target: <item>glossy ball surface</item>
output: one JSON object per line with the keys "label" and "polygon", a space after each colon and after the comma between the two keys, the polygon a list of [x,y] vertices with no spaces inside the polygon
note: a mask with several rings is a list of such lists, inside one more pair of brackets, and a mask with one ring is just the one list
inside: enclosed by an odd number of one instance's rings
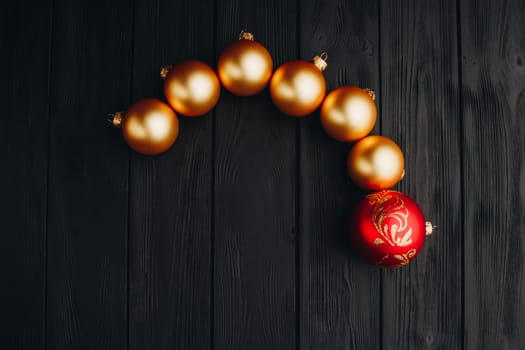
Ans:
{"label": "glossy ball surface", "polygon": [[380,190],[390,188],[402,179],[404,172],[404,156],[401,150],[397,144],[387,137],[373,135],[365,137],[356,143],[352,148],[348,156],[347,163],[348,171],[350,176],[355,183],[364,188],[371,190]]}
{"label": "glossy ball surface", "polygon": [[422,211],[416,202],[408,196],[402,193],[390,190],[385,190],[370,194],[361,201],[351,215],[349,230],[350,237],[354,248],[358,255],[368,263],[387,268],[392,268],[406,265],[420,253],[426,238],[426,225]]}
{"label": "glossy ball surface", "polygon": [[278,68],[274,73],[270,82],[270,92],[272,101],[281,112],[290,116],[299,117],[303,117],[314,112],[320,105],[326,93],[326,83],[322,72],[312,63],[299,60],[285,63]]}
{"label": "glossy ball surface", "polygon": [[268,83],[272,75],[273,67],[272,57],[264,46],[257,42],[245,39],[242,39],[229,45],[224,49],[219,58],[217,67],[219,79],[224,87],[232,93],[238,96],[249,96],[254,95],[263,90]]}
{"label": "glossy ball surface", "polygon": [[214,70],[205,63],[198,61],[185,61],[175,66],[169,71],[164,84],[164,94],[168,102],[175,111],[185,116],[194,117],[204,115],[213,109],[219,100],[220,94],[220,82]]}
{"label": "glossy ball surface", "polygon": [[375,102],[366,90],[353,86],[342,86],[330,92],[323,101],[320,115],[323,128],[331,137],[339,141],[346,142],[353,142],[362,138],[369,134],[374,127],[377,116],[377,110]]}
{"label": "glossy ball surface", "polygon": [[156,99],[143,99],[132,104],[124,114],[121,125],[123,137],[128,145],[137,152],[147,155],[153,155],[162,153],[169,149],[178,137],[179,129],[179,121],[173,109],[165,103]]}

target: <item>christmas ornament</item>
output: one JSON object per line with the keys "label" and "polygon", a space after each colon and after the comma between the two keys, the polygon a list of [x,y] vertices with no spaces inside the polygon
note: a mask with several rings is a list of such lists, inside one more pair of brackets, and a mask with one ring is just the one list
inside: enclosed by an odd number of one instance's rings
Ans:
{"label": "christmas ornament", "polygon": [[169,105],[155,99],[138,100],[125,112],[116,112],[110,122],[116,127],[121,127],[126,143],[137,152],[149,155],[162,153],[171,147],[179,134],[179,124],[175,111],[187,116],[199,116],[207,113],[217,104],[220,94],[220,81],[232,93],[241,96],[247,96],[259,93],[270,80],[270,93],[272,101],[281,112],[294,117],[303,117],[313,112],[322,104],[320,116],[323,128],[331,137],[344,142],[358,141],[348,155],[347,164],[349,174],[358,185],[368,189],[381,191],[370,194],[357,206],[350,219],[349,231],[356,250],[366,261],[384,267],[397,267],[407,265],[420,251],[427,235],[432,233],[432,223],[425,222],[420,208],[411,198],[399,192],[386,190],[396,184],[404,175],[404,155],[394,141],[382,136],[365,136],[373,129],[377,116],[374,91],[353,86],[339,87],[330,93],[323,102],[326,91],[326,84],[322,73],[327,66],[325,53],[314,57],[312,63],[304,61],[290,61],[280,66],[272,76],[273,65],[271,56],[263,46],[253,40],[253,34],[241,32],[240,40],[225,48],[218,60],[218,77],[208,65],[199,61],[187,61],[174,66],[166,66],[161,69],[161,77],[165,80],[164,93]]}
{"label": "christmas ornament", "polygon": [[233,43],[226,47],[221,54],[218,61],[218,75],[223,86],[232,93],[239,96],[250,96],[256,94],[262,90],[268,83],[272,74],[273,66],[272,58],[266,48],[259,43],[254,41],[252,33],[242,32],[239,37],[239,41]]}
{"label": "christmas ornament", "polygon": [[271,99],[278,109],[285,114],[296,117],[303,117],[315,111],[321,103],[325,95],[326,89],[326,84],[322,72],[327,66],[326,61],[327,55],[323,54],[320,56],[315,56],[312,63],[300,60],[287,62],[280,66],[274,73],[270,82],[270,89]]}
{"label": "christmas ornament", "polygon": [[138,101],[131,105],[125,113],[119,112],[112,115],[111,123],[116,127],[120,127],[124,138],[126,142],[131,148],[140,153],[147,155],[151,155],[163,153],[171,147],[177,138],[179,131],[179,124],[177,116],[170,106],[160,100],[154,99],[144,99]]}
{"label": "christmas ornament", "polygon": [[404,175],[404,157],[402,152],[395,142],[386,137],[380,136],[367,136],[356,143],[351,150],[348,157],[347,163],[349,174],[356,184],[362,187],[372,190],[380,190],[389,188],[395,185]]}
{"label": "christmas ornament", "polygon": [[352,142],[360,139],[366,136],[373,128],[376,121],[377,111],[375,103],[375,95],[372,90],[366,90],[353,86],[343,86],[334,90],[327,95],[322,104],[320,115],[323,128],[331,137],[339,141],[346,142]]}
{"label": "christmas ornament", "polygon": [[432,233],[433,227],[430,222],[425,222],[423,214],[416,202],[405,194],[390,190],[383,190],[369,195],[358,204],[351,217],[349,231],[352,243],[357,253],[367,262],[379,266],[389,268],[398,267],[406,265],[419,254],[427,236]]}
{"label": "christmas ornament", "polygon": [[172,67],[167,65],[161,69],[161,77],[165,79],[164,88],[164,93],[168,102],[173,108],[177,112],[185,116],[195,117],[203,115],[207,113],[215,106],[219,99],[220,93],[220,84],[216,74],[207,64],[199,61],[186,61]]}

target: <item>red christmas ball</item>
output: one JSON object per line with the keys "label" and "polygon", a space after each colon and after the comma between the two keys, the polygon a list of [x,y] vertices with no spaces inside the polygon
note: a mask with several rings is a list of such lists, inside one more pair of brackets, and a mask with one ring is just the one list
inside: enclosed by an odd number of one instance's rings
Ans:
{"label": "red christmas ball", "polygon": [[357,253],[366,261],[381,267],[392,268],[406,265],[419,254],[426,238],[432,231],[432,224],[425,221],[422,211],[414,200],[402,193],[390,190],[384,190],[370,194],[360,202],[352,214],[350,221],[350,234],[353,245]]}

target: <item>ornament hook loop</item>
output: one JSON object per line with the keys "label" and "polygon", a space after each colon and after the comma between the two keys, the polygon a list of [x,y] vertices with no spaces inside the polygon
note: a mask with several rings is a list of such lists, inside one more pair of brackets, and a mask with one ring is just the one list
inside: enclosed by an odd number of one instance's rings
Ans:
{"label": "ornament hook loop", "polygon": [[314,56],[313,61],[314,65],[321,71],[323,71],[326,69],[327,65],[328,54],[325,52],[323,52],[319,55]]}
{"label": "ornament hook loop", "polygon": [[239,35],[239,40],[245,40],[254,41],[254,35],[251,33],[246,30],[248,29],[242,29]]}
{"label": "ornament hook loop", "polygon": [[160,76],[163,80],[167,80],[166,79],[170,71],[172,70],[173,66],[171,65],[165,65],[161,67],[160,72]]}
{"label": "ornament hook loop", "polygon": [[120,112],[116,112],[113,114],[108,114],[108,116],[107,121],[111,123],[114,127],[120,128],[122,123],[123,117],[123,113],[121,110]]}

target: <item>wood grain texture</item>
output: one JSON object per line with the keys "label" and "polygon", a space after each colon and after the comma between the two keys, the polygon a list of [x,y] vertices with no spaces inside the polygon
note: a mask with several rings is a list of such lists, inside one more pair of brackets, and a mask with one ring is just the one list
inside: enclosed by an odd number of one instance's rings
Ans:
{"label": "wood grain texture", "polygon": [[[198,118],[179,117],[180,125],[179,137],[171,149],[159,156],[147,157],[131,152],[130,193],[130,328],[129,332],[130,349],[210,349],[210,293],[211,215],[212,113]],[[162,92],[163,81],[159,77],[160,66],[167,64],[175,64],[190,59],[203,60],[209,64],[213,63],[213,34],[210,30],[214,24],[213,1],[174,1],[160,0],[148,2],[137,1],[135,7],[135,25],[133,87],[133,100],[152,97],[164,99]]]}
{"label": "wood grain texture", "polygon": [[128,165],[126,148],[116,130],[112,129],[106,121],[106,114],[129,100],[131,38],[132,12],[125,1],[66,1],[56,0],[54,8],[52,66],[50,106],[50,152],[48,219],[48,276],[47,349],[126,349],[126,288],[127,182]]}
{"label": "wood grain texture", "polygon": [[[272,104],[267,88],[262,94],[246,98],[236,97],[224,90],[216,112],[215,179],[214,320],[214,349],[291,349],[295,348],[296,306],[295,238],[296,156],[296,125],[294,119],[280,114]],[[296,1],[276,0],[260,2],[229,0],[218,0],[217,5],[217,24],[216,28],[217,48],[217,57],[226,45],[237,39],[239,31],[246,28],[255,35],[255,39],[267,47],[273,58],[274,68],[286,61],[296,58]]]}
{"label": "wood grain texture", "polygon": [[[150,1],[98,0],[4,0],[0,5],[0,192],[0,349],[115,349],[262,349],[525,349],[525,8],[523,0],[486,1],[276,0],[263,1],[233,0]],[[299,120],[282,115],[273,105],[267,90],[254,97],[238,98],[224,90],[216,110],[200,118],[180,118],[180,135],[172,149],[162,155],[147,158],[128,149],[119,131],[106,123],[106,113],[125,109],[139,98],[163,98],[159,67],[195,58],[215,66],[219,54],[245,27],[270,50],[275,65],[327,51],[329,67],[324,73],[330,90],[343,84],[374,88],[380,115],[374,132],[398,141],[406,156],[406,177],[396,188],[413,197],[438,228],[417,259],[406,268],[382,271],[359,261],[347,239],[347,217],[365,193],[347,177],[345,163],[351,145],[329,139],[320,125],[318,112]]]}
{"label": "wood grain texture", "polygon": [[465,349],[520,349],[525,347],[525,124],[525,2],[518,0],[496,2],[484,1],[468,1],[460,2],[462,89],[464,108],[463,152],[464,156],[465,256]]}
{"label": "wood grain texture", "polygon": [[0,76],[0,99],[3,108],[0,117],[0,158],[1,162],[0,181],[0,273],[2,277],[0,292],[0,348],[5,349],[43,349],[45,322],[45,255],[48,135],[49,59],[51,19],[51,1],[43,1],[30,8],[28,1],[4,2],[0,5]]}
{"label": "wood grain texture", "polygon": [[[301,121],[300,149],[300,255],[301,297],[299,315],[300,349],[376,349],[380,347],[380,296],[380,275],[379,270],[360,261],[352,251],[349,243],[347,229],[348,218],[354,205],[364,196],[365,192],[355,186],[347,174],[346,160],[351,144],[335,141],[324,132],[319,119],[319,111]],[[308,59],[324,51],[328,52],[328,68],[324,71],[329,91],[344,85],[352,85],[379,90],[378,56],[379,48],[378,36],[377,1],[325,1],[301,0],[300,5],[300,34],[301,58]],[[374,131],[380,130],[378,122]]]}
{"label": "wood grain texture", "polygon": [[428,219],[438,226],[437,232],[428,238],[418,257],[407,268],[383,271],[382,299],[383,319],[383,348],[388,349],[459,349],[462,345],[462,293],[462,232],[460,135],[461,129],[458,83],[456,11],[455,1],[427,1],[405,0],[381,2],[381,96],[382,134],[395,140],[404,152],[406,175],[396,188],[416,200]]}

